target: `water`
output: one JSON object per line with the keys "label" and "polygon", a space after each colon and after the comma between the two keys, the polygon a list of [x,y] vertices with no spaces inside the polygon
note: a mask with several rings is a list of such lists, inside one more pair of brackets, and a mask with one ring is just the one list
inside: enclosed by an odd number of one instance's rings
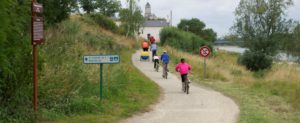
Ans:
{"label": "water", "polygon": [[[241,54],[245,52],[246,48],[244,48],[236,46],[215,46],[216,50],[217,49],[223,50],[231,52],[239,53]],[[282,52],[278,53],[275,57],[275,59],[282,61],[295,62],[297,61],[298,57],[290,55],[286,55],[288,54]]]}

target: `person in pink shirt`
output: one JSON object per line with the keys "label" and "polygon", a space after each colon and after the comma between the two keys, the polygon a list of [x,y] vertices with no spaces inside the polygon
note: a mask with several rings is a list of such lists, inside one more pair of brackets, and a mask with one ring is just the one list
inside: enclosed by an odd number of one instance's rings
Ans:
{"label": "person in pink shirt", "polygon": [[182,81],[183,84],[187,78],[188,80],[187,76],[189,72],[192,68],[191,69],[191,65],[188,64],[184,61],[186,60],[182,58],[180,63],[176,65],[176,71],[179,72],[180,72]]}

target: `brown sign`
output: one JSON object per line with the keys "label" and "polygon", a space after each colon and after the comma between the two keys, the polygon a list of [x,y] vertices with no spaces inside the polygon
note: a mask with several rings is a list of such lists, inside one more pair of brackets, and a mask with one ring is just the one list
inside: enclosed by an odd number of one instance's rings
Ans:
{"label": "brown sign", "polygon": [[34,13],[43,13],[43,8],[42,4],[34,3],[33,2],[32,9]]}
{"label": "brown sign", "polygon": [[43,22],[43,18],[41,17],[33,17],[32,20],[33,20],[32,23],[32,40],[33,42],[31,43],[35,44],[39,44],[43,42],[44,33],[43,29],[44,31],[43,25],[44,27]]}

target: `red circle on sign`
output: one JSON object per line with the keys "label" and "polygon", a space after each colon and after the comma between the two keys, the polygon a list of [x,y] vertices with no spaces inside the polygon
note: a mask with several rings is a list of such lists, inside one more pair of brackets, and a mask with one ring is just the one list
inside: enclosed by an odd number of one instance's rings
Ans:
{"label": "red circle on sign", "polygon": [[200,52],[199,50],[201,56],[203,57],[207,57],[211,54],[211,50],[208,46],[204,46],[200,48]]}

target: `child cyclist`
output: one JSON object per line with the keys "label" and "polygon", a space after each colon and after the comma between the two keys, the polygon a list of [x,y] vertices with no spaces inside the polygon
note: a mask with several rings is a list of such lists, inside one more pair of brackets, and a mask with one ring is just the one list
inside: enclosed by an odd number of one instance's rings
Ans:
{"label": "child cyclist", "polygon": [[156,54],[153,56],[154,62],[154,68],[156,68],[156,65],[159,65],[159,58]]}
{"label": "child cyclist", "polygon": [[[175,68],[177,72],[180,72],[182,81],[182,85],[184,85],[184,82],[188,79],[187,76],[189,72],[192,68],[191,69],[191,65],[188,64],[184,61],[186,60],[182,58],[180,63],[178,64],[177,64],[176,68]],[[185,87],[181,88],[184,89],[184,88]]]}

